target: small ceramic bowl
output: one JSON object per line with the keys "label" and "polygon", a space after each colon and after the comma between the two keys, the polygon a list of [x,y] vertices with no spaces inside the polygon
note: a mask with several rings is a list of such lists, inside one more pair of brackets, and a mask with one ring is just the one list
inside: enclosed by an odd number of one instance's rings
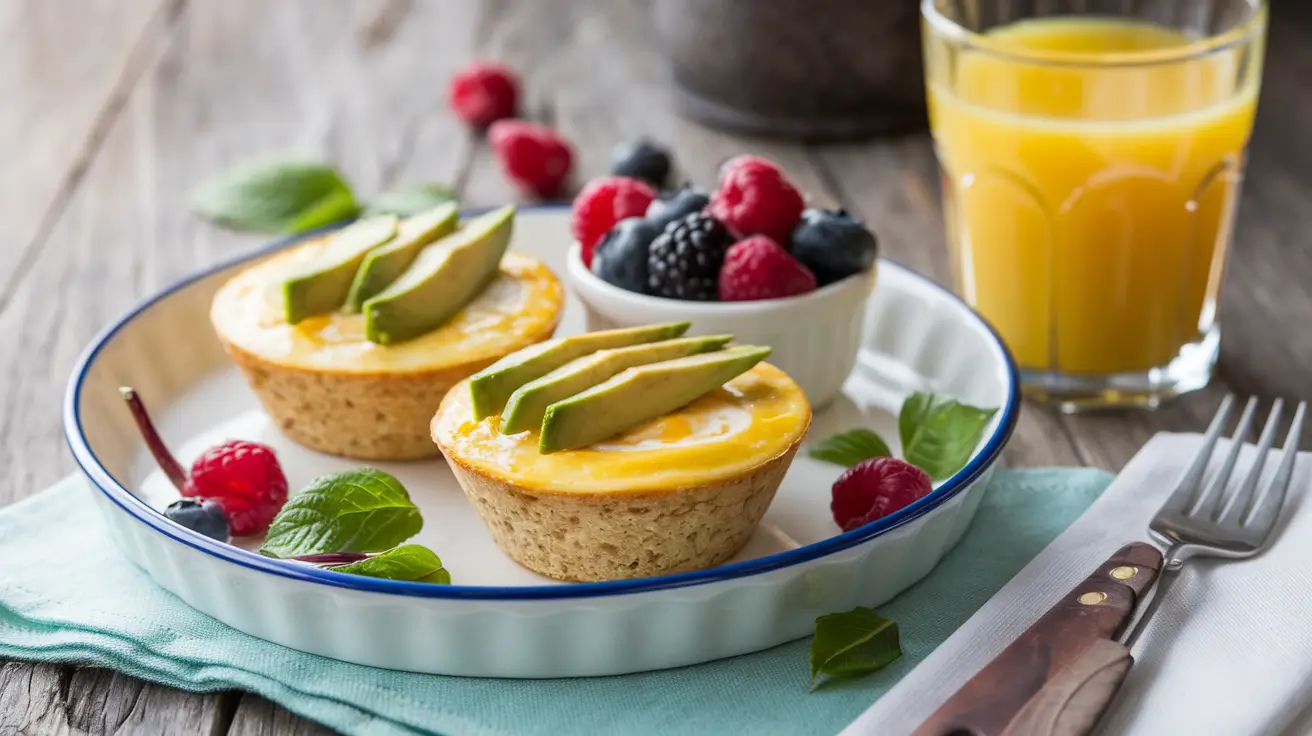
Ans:
{"label": "small ceramic bowl", "polygon": [[838,395],[846,378],[853,369],[861,343],[866,304],[877,278],[874,268],[797,297],[743,302],[704,302],[679,300],[634,293],[601,280],[583,264],[578,243],[572,244],[568,256],[568,279],[584,306],[588,332],[662,322],[691,321],[690,334],[733,334],[736,343],[770,346],[773,350],[767,361],[785,371],[802,388],[811,404],[818,409],[825,407]]}

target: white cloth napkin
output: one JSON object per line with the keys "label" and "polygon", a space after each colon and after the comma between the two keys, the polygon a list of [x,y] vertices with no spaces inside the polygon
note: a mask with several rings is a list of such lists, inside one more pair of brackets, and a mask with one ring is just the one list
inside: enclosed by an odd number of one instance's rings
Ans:
{"label": "white cloth napkin", "polygon": [[[1111,710],[1100,724],[1099,736],[1175,735],[1230,736],[1312,733],[1312,504],[1307,497],[1312,475],[1312,455],[1300,452],[1285,509],[1273,543],[1258,557],[1232,562],[1190,560],[1134,648],[1135,662]],[[1201,444],[1200,435],[1159,434],[1146,445],[1087,512],[1051,544],[944,643],[841,734],[895,736],[911,732],[968,679],[1124,543],[1150,540],[1145,527],[1173,488]],[[1231,490],[1251,465],[1253,447],[1246,448],[1231,480]],[[1275,451],[1264,466],[1265,479],[1272,475],[1280,454]]]}

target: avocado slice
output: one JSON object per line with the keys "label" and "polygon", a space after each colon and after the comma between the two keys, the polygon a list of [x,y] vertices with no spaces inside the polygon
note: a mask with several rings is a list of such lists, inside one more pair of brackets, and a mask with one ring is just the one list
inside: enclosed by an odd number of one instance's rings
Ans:
{"label": "avocado slice", "polygon": [[587,390],[549,406],[545,412],[539,442],[539,453],[546,454],[583,447],[619,434],[646,421],[660,417],[688,404],[750,369],[771,353],[770,347],[740,346],[724,350],[630,368]]}
{"label": "avocado slice", "polygon": [[385,345],[406,341],[436,329],[460,311],[496,276],[500,262],[511,240],[515,207],[508,205],[468,221],[456,232],[422,249],[406,271],[382,292],[364,302],[362,309],[365,315],[365,335],[368,340]]}
{"label": "avocado slice", "polygon": [[653,342],[679,337],[689,328],[690,323],[682,322],[595,332],[545,341],[508,355],[471,377],[470,386],[474,418],[478,420],[500,413],[511,395],[520,387],[553,371],[580,357],[602,350]]}
{"label": "avocado slice", "polygon": [[668,340],[622,348],[603,350],[575,360],[542,377],[523,385],[511,395],[502,414],[501,433],[512,434],[539,427],[548,406],[600,383],[628,368],[719,350],[732,340],[732,335],[719,335]]}
{"label": "avocado slice", "polygon": [[284,281],[282,288],[286,321],[294,325],[309,317],[337,310],[345,304],[358,268],[370,251],[394,238],[397,233],[397,218],[393,215],[384,215],[358,221],[328,236],[329,242],[302,271]]}
{"label": "avocado slice", "polygon": [[418,255],[424,246],[454,231],[458,220],[458,205],[453,202],[448,202],[412,216],[400,222],[394,239],[368,253],[356,272],[345,305],[347,312],[359,313],[365,301],[381,292],[403,274]]}

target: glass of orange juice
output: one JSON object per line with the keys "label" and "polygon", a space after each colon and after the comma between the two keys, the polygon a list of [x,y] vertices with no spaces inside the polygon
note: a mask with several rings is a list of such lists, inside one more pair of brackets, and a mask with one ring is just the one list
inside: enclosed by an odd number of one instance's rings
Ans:
{"label": "glass of orange juice", "polygon": [[995,326],[1016,356],[1028,394],[1072,410],[1098,406],[1148,405],[1207,384],[1218,351],[1217,307],[1260,82],[1267,13],[1266,0],[923,0],[924,51],[931,126],[941,169],[946,223],[958,292]]}

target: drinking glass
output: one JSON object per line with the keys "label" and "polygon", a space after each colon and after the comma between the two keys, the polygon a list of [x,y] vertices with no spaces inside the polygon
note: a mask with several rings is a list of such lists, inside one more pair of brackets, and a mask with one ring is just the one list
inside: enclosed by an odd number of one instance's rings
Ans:
{"label": "drinking glass", "polygon": [[921,5],[930,121],[941,171],[946,223],[957,291],[995,326],[1016,355],[1027,394],[1069,410],[1116,405],[1155,405],[1165,398],[1202,387],[1209,380],[1219,346],[1217,306],[1260,83],[1267,13],[1265,0],[923,0]]}

